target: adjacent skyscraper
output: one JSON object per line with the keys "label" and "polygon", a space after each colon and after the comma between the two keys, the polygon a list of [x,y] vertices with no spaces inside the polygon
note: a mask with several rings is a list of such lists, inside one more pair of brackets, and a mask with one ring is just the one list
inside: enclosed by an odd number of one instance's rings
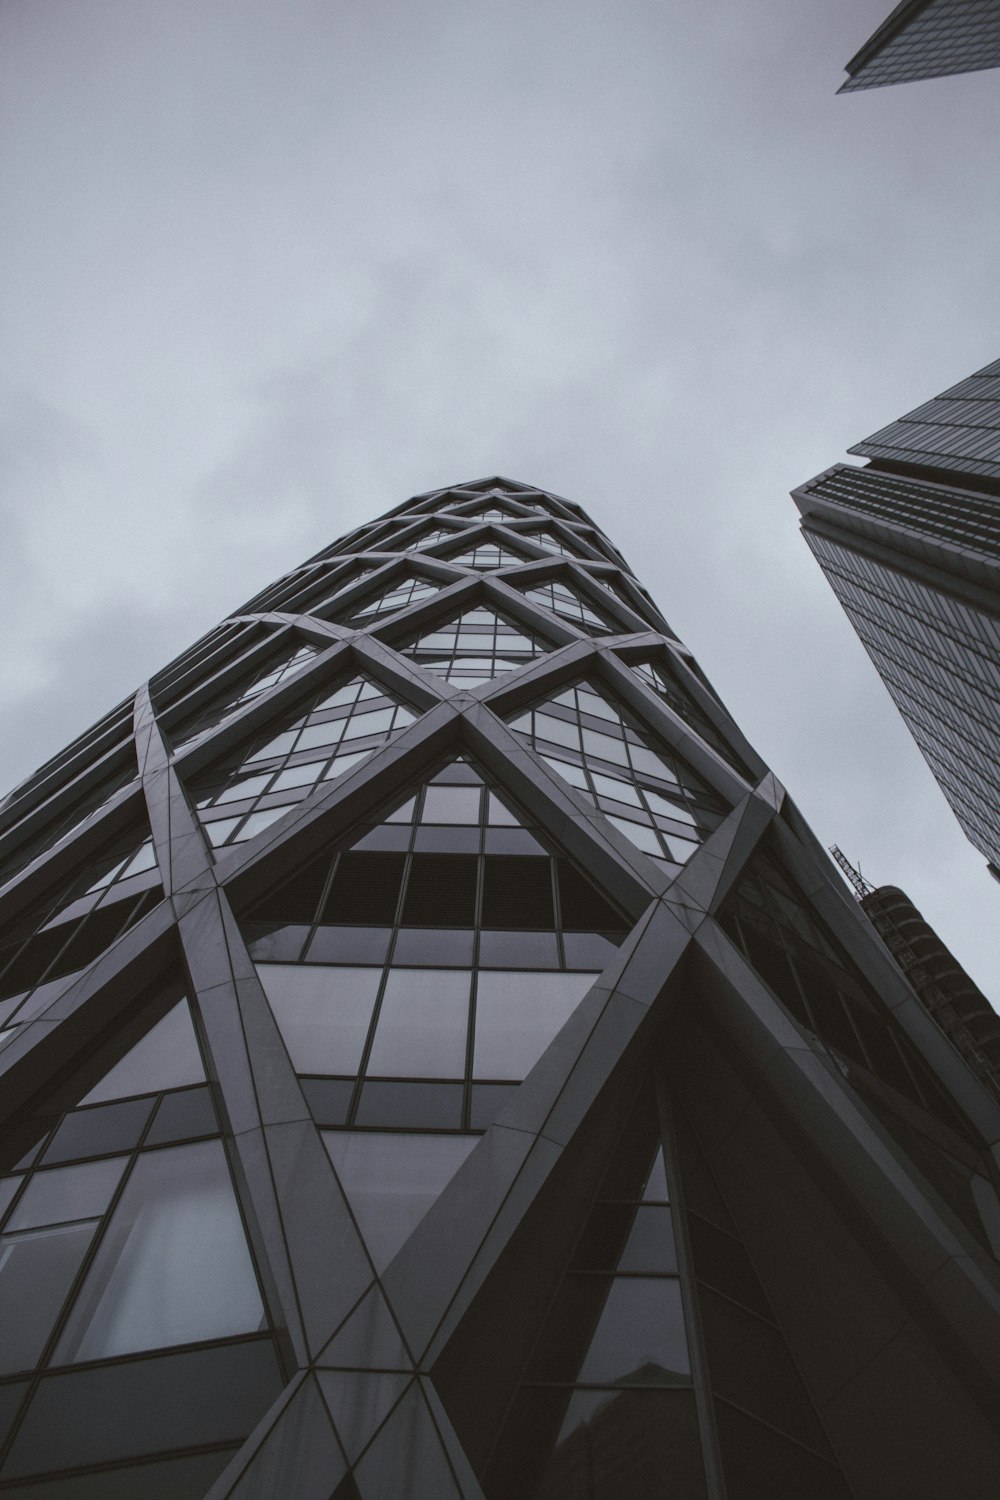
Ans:
{"label": "adjacent skyscraper", "polygon": [[0,1134],[0,1494],[48,1500],[236,1500],[804,1500],[992,1500],[1000,1459],[1000,1109],[921,1005],[797,814],[615,548],[576,505],[519,483],[494,478],[420,496],[335,544],[243,607],[19,788],[1,810]]}
{"label": "adjacent skyscraper", "polygon": [[849,450],[872,460],[864,469],[838,464],[792,493],[802,515],[802,532],[863,642],[969,839],[1000,877],[1000,362],[996,362]]}
{"label": "adjacent skyscraper", "polygon": [[902,0],[845,67],[850,76],[838,92],[844,92],[1000,66],[1000,3],[996,0]]}

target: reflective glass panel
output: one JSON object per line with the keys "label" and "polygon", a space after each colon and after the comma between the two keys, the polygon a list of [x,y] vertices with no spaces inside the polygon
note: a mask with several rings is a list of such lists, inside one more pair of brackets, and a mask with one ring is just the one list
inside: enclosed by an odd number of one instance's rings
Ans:
{"label": "reflective glass panel", "polygon": [[221,1142],[213,1140],[140,1154],[75,1304],[56,1351],[59,1361],[94,1359],[253,1331],[262,1325],[263,1308]]}
{"label": "reflective glass panel", "polygon": [[324,1131],[325,1144],[378,1271],[384,1269],[445,1187],[476,1143],[474,1135],[434,1135]]}
{"label": "reflective glass panel", "polygon": [[369,1063],[369,1071],[380,1076],[449,1077],[464,1074],[471,976],[466,971],[431,969],[398,969],[389,971]]}
{"label": "reflective glass panel", "polygon": [[204,1069],[187,1001],[183,999],[171,1009],[105,1076],[79,1103],[89,1105],[137,1094],[160,1091],[205,1081]]}
{"label": "reflective glass panel", "polygon": [[351,1074],[359,1068],[381,978],[379,968],[291,964],[259,964],[258,972],[294,1067],[301,1073]]}
{"label": "reflective glass panel", "polygon": [[502,1079],[523,1079],[583,998],[596,976],[592,974],[546,973],[482,971],[478,979],[475,1033],[474,1076]]}

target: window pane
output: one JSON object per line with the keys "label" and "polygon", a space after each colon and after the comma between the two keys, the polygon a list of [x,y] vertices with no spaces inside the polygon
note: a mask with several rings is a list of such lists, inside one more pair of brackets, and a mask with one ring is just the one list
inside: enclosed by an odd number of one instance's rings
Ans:
{"label": "window pane", "polygon": [[136,1145],[152,1111],[155,1099],[148,1097],[73,1111],[66,1116],[57,1130],[43,1158],[44,1164],[127,1151]]}
{"label": "window pane", "polygon": [[477,787],[438,786],[432,785],[426,789],[421,819],[423,823],[466,824],[475,824],[479,821],[481,789]]}
{"label": "window pane", "polygon": [[462,1136],[350,1132],[323,1132],[326,1146],[377,1268],[382,1270],[419,1222],[477,1142],[474,1136]]}
{"label": "window pane", "polygon": [[126,1158],[120,1157],[71,1166],[36,1172],[22,1196],[7,1225],[10,1230],[103,1216],[122,1175]]}
{"label": "window pane", "polygon": [[592,974],[542,973],[491,971],[479,974],[477,993],[474,1073],[476,1077],[523,1079],[586,993],[596,977]]}
{"label": "window pane", "polygon": [[406,1080],[366,1082],[362,1090],[356,1122],[359,1127],[405,1128],[423,1130],[443,1130],[456,1131],[461,1128],[464,1087],[461,1083],[417,1082]]}
{"label": "window pane", "polygon": [[380,968],[261,964],[257,969],[294,1067],[305,1074],[351,1074],[358,1070],[381,978]]}
{"label": "window pane", "polygon": [[183,999],[167,1013],[105,1076],[79,1103],[86,1105],[149,1092],[157,1092],[202,1082],[205,1075],[187,1001]]}
{"label": "window pane", "polygon": [[56,1353],[60,1360],[95,1359],[181,1343],[224,1337],[257,1329],[262,1322],[263,1309],[221,1142],[209,1141],[146,1153],[138,1160],[81,1291]]}
{"label": "window pane", "polygon": [[317,724],[309,725],[301,731],[296,744],[296,751],[303,751],[312,748],[333,746],[341,740],[346,720],[336,719]]}
{"label": "window pane", "polygon": [[271,790],[275,792],[311,785],[317,780],[324,765],[323,761],[316,761],[303,764],[295,765],[281,772],[274,781]]}
{"label": "window pane", "polygon": [[638,1375],[648,1383],[689,1378],[690,1371],[679,1285],[675,1279],[625,1278],[612,1280],[603,1311],[579,1374],[579,1381],[586,1383],[625,1380]]}
{"label": "window pane", "polygon": [[389,971],[368,1069],[371,1074],[420,1077],[454,1077],[464,1075],[471,975],[465,970],[403,970]]}
{"label": "window pane", "polygon": [[0,1238],[0,1324],[4,1334],[0,1341],[0,1372],[5,1374],[35,1366],[94,1234],[95,1222],[26,1231]]}

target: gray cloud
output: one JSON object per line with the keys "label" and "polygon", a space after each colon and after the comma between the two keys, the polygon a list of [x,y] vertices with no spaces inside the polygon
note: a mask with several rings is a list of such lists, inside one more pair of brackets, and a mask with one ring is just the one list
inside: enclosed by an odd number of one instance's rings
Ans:
{"label": "gray cloud", "polygon": [[15,782],[238,602],[340,533],[420,489],[500,470],[570,495],[606,525],[826,843],[838,841],[877,879],[903,884],[984,986],[997,994],[1000,951],[992,889],[799,535],[788,489],[841,457],[848,444],[996,356],[999,96],[989,73],[836,99],[842,63],[874,28],[886,4],[657,0],[413,5],[237,0],[159,6],[148,0],[13,0],[0,10],[0,191],[9,210],[2,265],[4,362],[12,383],[3,573],[4,632],[19,643],[4,665],[0,781]]}

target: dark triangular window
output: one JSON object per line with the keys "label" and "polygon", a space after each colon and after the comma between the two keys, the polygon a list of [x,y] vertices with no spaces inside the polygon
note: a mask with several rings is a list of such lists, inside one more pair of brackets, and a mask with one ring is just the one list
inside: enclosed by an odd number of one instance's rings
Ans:
{"label": "dark triangular window", "polygon": [[447,538],[454,538],[456,532],[450,529],[438,528],[423,534],[406,545],[405,551],[412,551],[428,547]]}
{"label": "dark triangular window", "polygon": [[715,827],[724,808],[713,792],[674,754],[620,706],[588,682],[581,682],[512,720],[510,725],[566,780],[599,806],[609,820],[642,851],[672,868],[683,865],[711,829]]}
{"label": "dark triangular window", "polygon": [[458,555],[448,556],[447,561],[454,564],[479,570],[488,570],[519,565],[525,563],[525,558],[509,548],[491,540],[479,543],[471,549]]}
{"label": "dark triangular window", "polygon": [[[85,1421],[87,1375],[74,1375],[73,1365],[100,1360],[103,1398],[116,1391],[116,1423],[127,1422],[133,1391],[152,1392],[174,1413],[166,1427],[139,1421],[128,1453],[229,1445],[252,1427],[282,1386],[257,1278],[187,1000],[177,985],[166,985],[136,1007],[111,1037],[106,1034],[46,1098],[41,1109],[15,1118],[3,1135],[0,1186],[0,1297],[10,1310],[0,1347],[0,1375],[39,1373],[40,1382],[11,1387],[11,1417],[25,1398],[28,1411],[7,1461],[18,1474],[101,1461],[103,1447],[80,1433],[108,1431],[103,1408]],[[232,1400],[213,1395],[234,1380],[246,1391],[242,1417],[234,1427]],[[41,1432],[38,1403],[61,1430],[54,1448],[47,1422]],[[189,1407],[192,1382],[199,1391],[197,1419],[178,1416]],[[134,1493],[144,1492],[144,1468],[134,1478]],[[215,1473],[226,1463],[226,1451],[216,1456]],[[143,1445],[143,1435],[155,1431],[158,1438]]]}
{"label": "dark triangular window", "polygon": [[208,836],[214,846],[244,841],[256,835],[304,798],[320,783],[340,776],[415,718],[412,712],[366,677],[358,676],[331,691],[325,685],[304,711],[301,703],[282,720],[274,722],[224,760],[197,777],[189,788]]}
{"label": "dark triangular window", "polygon": [[[117,770],[106,776],[91,790],[75,800],[62,812],[51,817],[38,832],[28,837],[12,854],[0,860],[0,886],[6,883],[35,859],[79,829],[117,793],[136,779],[137,773],[133,742],[129,742],[125,762]],[[16,825],[10,831],[6,842],[12,845],[17,843]]]}
{"label": "dark triangular window", "polygon": [[397,612],[418,601],[428,597],[438,591],[441,585],[424,578],[405,578],[391,588],[368,599],[352,609],[343,623],[360,627]]}
{"label": "dark triangular window", "polygon": [[687,1497],[704,1494],[685,1316],[652,1080],[641,1091],[562,1277],[541,1318],[519,1392],[513,1402],[483,1480],[490,1500],[521,1500],[522,1496],[650,1494],[658,1491],[663,1476],[670,1475],[669,1489]]}
{"label": "dark triangular window", "polygon": [[[884,1086],[930,1112],[965,1139],[969,1138],[968,1126],[878,994],[832,936],[808,900],[771,854],[759,853],[721,909],[719,920],[762,980],[800,1024],[820,1037],[850,1068],[854,1085],[867,1092],[869,1074],[881,1084],[869,1101],[881,1112],[889,1095]],[[970,1208],[967,1174],[959,1174],[963,1210],[982,1232],[977,1210]],[[898,1115],[886,1114],[893,1133],[914,1132],[911,1124],[901,1127]],[[929,1162],[933,1171],[941,1172],[940,1147]],[[921,1136],[920,1152],[936,1150]],[[953,1174],[945,1173],[945,1188],[954,1186]],[[906,1147],[912,1154],[915,1146],[907,1134]]]}
{"label": "dark triangular window", "polygon": [[454,761],[338,852],[321,855],[246,912],[245,932],[297,1071],[313,1076],[306,1089],[320,1123],[381,1129],[482,1130],[524,1078],[620,944],[630,924],[569,860],[553,852],[541,831],[467,761]]}
{"label": "dark triangular window", "polygon": [[713,748],[742,775],[748,776],[746,768],[705,713],[678,684],[665,664],[649,662],[630,665],[636,677],[655,692]]}
{"label": "dark triangular window", "polygon": [[109,844],[67,880],[35,902],[5,927],[0,952],[0,1025],[10,1026],[27,1021],[72,978],[84,970],[163,897],[159,873],[150,837],[134,830]]}
{"label": "dark triangular window", "polygon": [[543,531],[524,533],[527,538],[550,551],[571,558],[579,558],[585,555],[581,551],[570,546],[565,539],[551,532]]}
{"label": "dark triangular window", "polygon": [[617,631],[618,626],[612,623],[578,593],[576,589],[560,580],[551,580],[525,590],[526,597],[593,636]]}
{"label": "dark triangular window", "polygon": [[213,700],[203,708],[179,723],[170,733],[175,748],[185,744],[203,731],[220,723],[238,709],[253,701],[280,682],[294,675],[318,654],[319,647],[303,643],[272,657],[233,688]]}
{"label": "dark triangular window", "polygon": [[408,645],[398,648],[437,674],[457,684],[474,685],[518,668],[549,649],[519,626],[504,618],[489,606],[480,605],[466,610],[462,615],[436,627]]}

